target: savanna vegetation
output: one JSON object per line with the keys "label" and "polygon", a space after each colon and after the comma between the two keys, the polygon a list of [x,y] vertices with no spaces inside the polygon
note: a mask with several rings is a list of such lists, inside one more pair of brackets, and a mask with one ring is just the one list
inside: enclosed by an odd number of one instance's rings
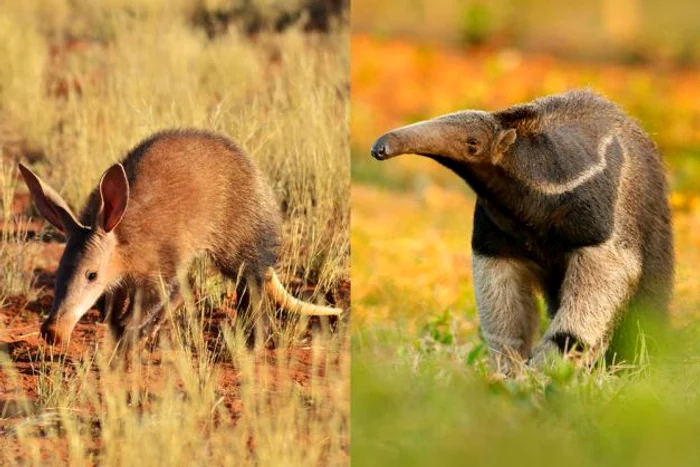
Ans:
{"label": "savanna vegetation", "polygon": [[192,286],[184,307],[169,311],[169,325],[155,348],[144,348],[124,362],[114,359],[106,330],[94,309],[81,321],[68,348],[48,348],[39,337],[39,324],[50,309],[54,274],[62,248],[62,236],[43,223],[31,204],[15,165],[19,160],[29,164],[77,210],[107,167],[152,132],[173,127],[198,127],[220,132],[235,140],[259,165],[272,184],[285,218],[284,245],[277,271],[290,292],[307,300],[349,308],[349,174],[347,108],[349,94],[346,3],[330,1],[294,2],[184,0],[155,2],[142,0],[87,2],[48,0],[35,2],[5,1],[0,6],[0,170],[2,221],[0,248],[0,465],[51,465],[347,465],[349,461],[349,355],[345,320],[303,319],[291,314],[273,320],[274,347],[250,346],[236,318],[235,284],[226,283],[203,261],[190,272]]}
{"label": "savanna vegetation", "polygon": [[[700,307],[700,278],[696,266],[700,260],[700,115],[697,24],[689,20],[696,5],[681,1],[663,3],[634,1],[572,2],[558,9],[545,2],[384,2],[380,5],[359,0],[353,3],[351,148],[352,152],[352,269],[353,277],[352,368],[352,460],[359,465],[691,465],[696,464],[700,374],[698,311]],[[666,160],[671,187],[677,264],[671,318],[673,341],[659,354],[648,355],[642,340],[637,360],[606,367],[587,368],[574,360],[560,360],[544,371],[528,370],[513,379],[502,379],[490,367],[484,341],[480,338],[472,287],[470,240],[474,195],[461,179],[429,159],[405,156],[382,163],[372,160],[368,151],[375,138],[389,129],[448,112],[470,108],[492,110],[576,87],[591,87],[623,106],[653,136]]]}

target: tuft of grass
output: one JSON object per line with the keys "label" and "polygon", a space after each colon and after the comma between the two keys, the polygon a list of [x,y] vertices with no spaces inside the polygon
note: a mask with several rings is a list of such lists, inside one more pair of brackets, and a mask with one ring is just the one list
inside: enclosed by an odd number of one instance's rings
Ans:
{"label": "tuft of grass", "polygon": [[0,269],[4,272],[0,281],[0,308],[4,308],[10,296],[20,296],[26,300],[31,300],[35,295],[33,288],[34,281],[33,270],[36,263],[36,244],[28,241],[28,232],[27,219],[14,214],[13,210],[14,196],[16,192],[18,170],[0,158]]}
{"label": "tuft of grass", "polygon": [[[235,324],[223,326],[221,334],[222,346],[217,352],[198,346],[203,324],[198,313],[190,313],[162,345],[157,364],[138,353],[131,354],[128,365],[115,364],[108,346],[99,346],[72,361],[45,348],[37,354],[35,371],[39,373],[39,412],[15,422],[3,435],[10,445],[21,445],[22,457],[14,458],[11,449],[0,453],[3,463],[22,461],[23,465],[83,465],[97,462],[101,465],[189,465],[193,461],[217,465],[345,465],[348,461],[348,366],[342,362],[343,339],[336,335],[321,334],[311,347],[310,372],[292,349],[279,349],[273,358],[263,349],[252,350],[246,347],[243,330]],[[3,359],[3,370],[14,379],[19,378],[7,360]],[[309,379],[302,384],[294,378],[302,370]],[[235,385],[221,383],[227,379],[235,375]],[[55,456],[64,451],[67,457]],[[233,370],[222,374],[222,368]]]}
{"label": "tuft of grass", "polygon": [[49,51],[47,38],[40,33],[33,6],[36,2],[14,2],[2,5],[0,12],[0,61],[5,64],[0,69],[0,121],[3,127],[8,126],[21,129],[23,136],[38,143],[43,143],[53,123],[54,109],[46,93],[46,75],[49,65]]}

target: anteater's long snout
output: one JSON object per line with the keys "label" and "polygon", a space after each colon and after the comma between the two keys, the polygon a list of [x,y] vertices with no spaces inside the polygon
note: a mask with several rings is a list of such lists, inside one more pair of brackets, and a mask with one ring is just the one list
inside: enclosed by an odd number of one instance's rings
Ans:
{"label": "anteater's long snout", "polygon": [[378,160],[386,160],[404,154],[416,154],[421,155],[444,154],[448,152],[454,141],[459,140],[459,134],[457,126],[439,119],[434,119],[416,123],[387,132],[375,141],[371,148],[371,155]]}

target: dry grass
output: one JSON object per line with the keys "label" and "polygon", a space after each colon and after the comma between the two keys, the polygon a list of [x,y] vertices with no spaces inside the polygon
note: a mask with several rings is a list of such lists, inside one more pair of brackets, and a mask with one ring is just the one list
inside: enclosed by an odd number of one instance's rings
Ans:
{"label": "dry grass", "polygon": [[34,242],[27,242],[27,223],[25,218],[13,215],[12,208],[17,185],[17,169],[0,158],[0,213],[4,221],[0,235],[0,262],[3,272],[2,280],[0,282],[0,308],[5,306],[9,297],[19,295],[32,299],[34,294],[32,289],[33,283],[32,271],[37,262],[36,256],[38,251],[37,246]]}
{"label": "dry grass", "polygon": [[[187,321],[159,351],[157,364],[132,363],[128,369],[117,367],[106,347],[100,345],[72,361],[56,354],[54,363],[49,363],[52,350],[47,348],[36,355],[36,371],[40,374],[37,400],[23,411],[34,415],[21,418],[5,431],[0,459],[4,465],[21,461],[26,465],[81,465],[98,462],[102,465],[190,465],[194,462],[212,465],[347,465],[348,433],[348,367],[336,360],[343,352],[340,341],[330,335],[318,336],[313,345],[310,378],[302,384],[295,374],[305,368],[292,352],[281,349],[272,360],[263,353],[251,351],[239,343],[244,340],[237,328],[227,327],[223,330],[220,350],[208,352],[201,338],[201,323],[195,318]],[[237,383],[232,385],[223,370],[232,367],[237,371]]]}
{"label": "dry grass", "polygon": [[[313,285],[313,302],[349,283],[349,151],[347,121],[348,81],[347,36],[342,26],[326,34],[307,35],[294,28],[280,34],[262,34],[251,40],[234,29],[212,41],[189,21],[193,10],[202,5],[194,0],[171,2],[130,1],[78,2],[47,0],[40,2],[10,2],[0,5],[0,138],[22,143],[5,153],[1,163],[4,230],[0,251],[0,298],[32,295],[33,266],[51,266],[51,259],[42,258],[41,245],[7,233],[15,218],[10,209],[17,181],[11,157],[31,155],[34,168],[77,209],[104,169],[150,133],[172,127],[200,127],[227,134],[251,155],[271,181],[285,216],[284,246],[278,270],[283,281]],[[30,355],[37,383],[35,400],[22,409],[37,415],[18,419],[0,431],[0,464],[24,461],[30,465],[85,464],[189,465],[194,459],[200,463],[250,465],[344,465],[348,464],[349,369],[344,324],[329,334],[325,321],[310,341],[305,335],[306,321],[293,321],[274,330],[283,346],[273,352],[247,348],[236,322],[212,328],[214,310],[224,308],[232,286],[206,274],[206,264],[197,266],[194,293],[184,312],[173,315],[170,336],[150,359],[138,354],[129,369],[114,368],[108,345],[94,338],[94,348],[55,359],[48,348]],[[12,359],[0,348],[4,389],[19,387],[24,376],[12,370]]]}

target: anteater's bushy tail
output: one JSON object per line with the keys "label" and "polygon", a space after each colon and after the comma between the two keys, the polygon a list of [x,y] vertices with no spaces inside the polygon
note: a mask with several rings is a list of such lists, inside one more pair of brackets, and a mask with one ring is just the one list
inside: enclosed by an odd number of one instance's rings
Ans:
{"label": "anteater's bushy tail", "polygon": [[301,301],[290,295],[286,290],[280,281],[273,268],[271,266],[265,270],[265,291],[275,304],[284,309],[291,312],[295,312],[304,315],[328,316],[335,315],[340,315],[343,311],[342,309],[317,305]]}

